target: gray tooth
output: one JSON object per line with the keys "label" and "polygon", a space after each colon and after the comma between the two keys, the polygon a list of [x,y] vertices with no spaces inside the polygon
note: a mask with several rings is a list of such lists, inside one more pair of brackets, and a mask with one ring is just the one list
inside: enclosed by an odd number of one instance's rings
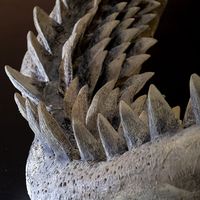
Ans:
{"label": "gray tooth", "polygon": [[137,147],[148,141],[149,137],[148,130],[147,126],[143,123],[143,121],[139,119],[139,118],[127,104],[123,101],[120,102],[120,108],[119,106],[120,112],[121,124],[122,124],[124,136],[126,140],[129,150],[135,147]]}
{"label": "gray tooth", "polygon": [[149,127],[150,131],[151,139],[154,139],[161,135],[163,135],[169,133],[173,133],[177,131],[180,127],[178,120],[176,119],[174,114],[171,108],[166,101],[163,96],[154,85],[151,85],[149,89],[148,96],[147,104],[148,106],[148,111]]}
{"label": "gray tooth", "polygon": [[126,150],[126,144],[124,138],[119,135],[108,121],[103,115],[99,114],[98,113],[98,118],[97,122],[98,126],[98,129],[100,137],[102,143],[108,160],[117,155],[124,153]]}
{"label": "gray tooth", "polygon": [[190,93],[192,108],[195,118],[196,122],[196,124],[200,125],[200,77],[196,74],[192,74],[190,80]]}
{"label": "gray tooth", "polygon": [[104,159],[104,154],[102,148],[102,147],[100,144],[88,130],[80,121],[76,120],[72,120],[72,125],[76,142],[77,142],[77,144],[80,154],[82,160],[91,161],[98,161]]}
{"label": "gray tooth", "polygon": [[19,93],[15,93],[14,96],[15,101],[18,107],[19,111],[24,118],[27,119],[26,111],[25,102],[25,98],[22,97]]}
{"label": "gray tooth", "polygon": [[47,66],[49,66],[48,56],[49,56],[43,47],[39,42],[35,35],[34,35],[30,30],[27,36],[27,42],[28,50],[29,54],[37,67],[40,74],[40,76],[44,82],[48,82],[49,80],[49,78],[47,74]]}
{"label": "gray tooth", "polygon": [[33,14],[34,23],[37,31],[39,35],[46,50],[50,53],[51,53],[51,44],[55,38],[57,34],[56,27],[58,24],[51,18],[48,15],[45,11],[40,8],[36,6],[34,9]]}
{"label": "gray tooth", "polygon": [[30,98],[33,102],[38,103],[40,99],[41,101],[42,95],[42,88],[40,88],[42,84],[42,82],[37,81],[29,77],[22,75],[21,73],[14,69],[8,66],[5,66],[5,70],[10,80],[13,84],[21,93]]}

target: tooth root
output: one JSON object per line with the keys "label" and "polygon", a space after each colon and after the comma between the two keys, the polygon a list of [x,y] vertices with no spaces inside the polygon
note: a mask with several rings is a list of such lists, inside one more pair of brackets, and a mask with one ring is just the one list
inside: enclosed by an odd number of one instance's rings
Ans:
{"label": "tooth root", "polygon": [[140,16],[153,11],[153,10],[157,8],[162,4],[160,2],[156,1],[152,1],[150,2],[149,2],[147,6],[138,13],[139,16],[140,14]]}
{"label": "tooth root", "polygon": [[196,124],[195,116],[192,108],[191,98],[190,98],[186,109],[183,121],[183,127],[186,128],[195,124]]}
{"label": "tooth root", "polygon": [[51,44],[54,40],[57,34],[56,27],[58,27],[58,24],[51,18],[48,15],[45,11],[38,7],[35,7],[33,13],[34,23],[37,31],[41,39],[43,44],[44,44],[45,49],[50,53],[51,53]]}
{"label": "tooth root", "polygon": [[145,54],[139,54],[141,55],[137,55],[127,58],[124,64],[121,72],[120,77],[128,77],[132,75],[138,74],[140,71],[142,67],[142,64],[151,57],[149,56],[151,55]]}
{"label": "tooth root", "polygon": [[129,29],[123,30],[122,31],[118,33],[118,37],[117,42],[119,43],[130,42],[135,39],[138,34],[139,30],[138,28],[127,28]]}
{"label": "tooth root", "polygon": [[154,18],[158,15],[152,13],[148,14],[142,15],[138,22],[135,24],[134,25],[136,26],[145,25],[152,21],[154,19],[156,19]]}
{"label": "tooth root", "polygon": [[143,95],[139,97],[131,104],[131,107],[134,113],[139,116],[142,112],[142,111],[146,109],[146,105],[147,95]]}
{"label": "tooth root", "polygon": [[127,147],[126,148],[126,144],[124,138],[120,137],[120,135],[119,135],[108,121],[103,115],[99,114],[98,117],[97,123],[98,125],[98,129],[101,141],[103,145],[106,156],[108,160],[112,158],[117,155],[119,155],[125,152]]}
{"label": "tooth root", "polygon": [[196,74],[192,74],[190,80],[190,93],[192,108],[195,118],[197,126],[198,125],[200,125],[200,77]]}
{"label": "tooth root", "polygon": [[123,89],[121,93],[121,97],[120,99],[124,101],[128,104],[130,105],[134,96],[141,90],[149,79],[151,79],[154,74],[153,72],[145,72],[145,73],[137,75],[135,75],[127,79],[127,80],[122,88]]}
{"label": "tooth root", "polygon": [[79,81],[77,77],[71,82],[71,83],[67,89],[65,93],[64,100],[64,106],[65,116],[67,119],[71,119],[71,115],[72,109],[73,106],[75,101],[78,94]]}
{"label": "tooth root", "polygon": [[149,138],[148,129],[146,126],[132,110],[125,102],[121,101],[120,104],[120,114],[121,122],[123,129],[124,136],[126,140],[129,150],[135,147],[137,147],[148,141]]}
{"label": "tooth root", "polygon": [[77,120],[73,120],[72,123],[74,134],[80,154],[82,160],[91,161],[96,161],[103,160],[104,158],[104,156],[103,151],[101,146],[91,133],[88,130],[81,122]]}
{"label": "tooth root", "polygon": [[49,80],[49,78],[47,74],[47,67],[49,64],[49,62],[47,56],[49,56],[42,46],[41,45],[35,36],[30,30],[27,36],[27,43],[29,55],[30,55],[33,61],[37,67],[39,72],[40,79],[45,82],[48,82]]}
{"label": "tooth root", "polygon": [[107,70],[106,74],[107,80],[108,81],[114,80],[113,79],[117,81],[122,67],[124,61],[126,57],[126,54],[122,54],[119,56],[111,62],[108,66],[106,72]]}
{"label": "tooth root", "polygon": [[107,97],[114,87],[115,83],[114,79],[113,81],[108,82],[102,87],[101,87],[93,98],[93,99],[87,113],[86,119],[86,123],[87,127],[92,134],[96,137],[98,137],[97,132],[97,127],[96,123],[98,114],[99,113],[104,109],[104,102],[105,102]]}
{"label": "tooth root", "polygon": [[145,54],[147,50],[155,44],[156,44],[157,40],[153,38],[147,37],[143,37],[139,39],[138,39],[135,44],[133,52],[133,55],[144,54]]}
{"label": "tooth root", "polygon": [[174,114],[172,111],[172,110],[162,95],[154,85],[151,85],[149,89],[148,96],[147,104],[148,106],[148,111],[149,127],[150,131],[151,139],[154,139],[159,136],[168,133],[173,133],[177,131],[180,128],[178,120],[176,119]]}
{"label": "tooth root", "polygon": [[39,101],[42,97],[42,88],[38,88],[42,86],[42,82],[37,81],[32,79],[32,78],[22,75],[21,73],[14,69],[6,65],[5,70],[7,74],[7,75],[12,83],[21,93],[30,98],[33,102],[38,103]]}
{"label": "tooth root", "polygon": [[139,7],[132,7],[128,9],[124,17],[124,19],[133,18],[135,15],[140,9]]}
{"label": "tooth root", "polygon": [[88,90],[88,86],[86,85],[83,87],[82,87],[78,94],[78,95],[72,109],[72,117],[75,121],[77,120],[81,122],[83,124],[85,124],[85,121],[88,108],[88,94],[89,94]]}
{"label": "tooth root", "polygon": [[89,88],[89,93],[91,94],[93,91],[95,87],[101,73],[103,64],[104,61],[108,52],[109,51],[103,51],[102,53],[101,49],[94,57],[90,63],[88,64],[89,72],[89,84],[88,82]]}
{"label": "tooth root", "polygon": [[22,97],[19,93],[15,93],[14,98],[19,110],[19,111],[24,118],[27,119],[26,111],[25,102],[25,98]]}
{"label": "tooth root", "polygon": [[57,157],[58,160],[64,160],[71,161],[75,155],[73,155],[73,148],[71,145],[69,140],[66,135],[62,130],[58,123],[56,121],[46,109],[45,105],[44,104],[40,102],[38,106],[39,125],[40,127],[41,132],[44,136],[48,144],[49,148],[51,148]]}

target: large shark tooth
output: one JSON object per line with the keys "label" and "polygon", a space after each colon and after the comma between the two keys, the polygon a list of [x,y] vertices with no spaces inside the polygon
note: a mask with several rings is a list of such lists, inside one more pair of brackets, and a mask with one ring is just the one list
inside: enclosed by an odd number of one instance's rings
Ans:
{"label": "large shark tooth", "polygon": [[35,80],[29,77],[25,76],[16,70],[12,68],[9,66],[5,66],[5,70],[9,78],[13,84],[20,92],[28,97],[33,101],[37,103],[42,99],[42,90],[41,85],[43,85],[43,83]]}
{"label": "large shark tooth", "polygon": [[106,153],[107,159],[109,159],[117,155],[121,154],[125,152],[127,147],[125,141],[123,137],[118,134],[114,129],[107,119],[101,114],[98,114],[98,118],[97,123],[101,141],[103,145],[105,153]]}
{"label": "large shark tooth", "polygon": [[171,108],[162,95],[154,85],[151,85],[149,89],[147,102],[148,108],[149,127],[150,131],[151,139],[155,139],[157,137],[166,133],[173,133],[177,131],[180,127],[178,120],[176,119],[174,114]]}
{"label": "large shark tooth", "polygon": [[120,112],[121,124],[122,124],[124,136],[126,140],[128,148],[131,149],[134,147],[135,147],[139,146],[148,141],[149,137],[148,130],[147,126],[145,125],[127,104],[123,101],[120,102],[120,108],[119,106]]}

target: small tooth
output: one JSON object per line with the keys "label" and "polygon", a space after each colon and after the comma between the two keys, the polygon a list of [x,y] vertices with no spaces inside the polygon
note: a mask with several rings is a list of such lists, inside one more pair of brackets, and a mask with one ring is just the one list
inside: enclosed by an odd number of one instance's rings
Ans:
{"label": "small tooth", "polygon": [[41,45],[35,35],[30,31],[29,32],[27,36],[27,41],[28,51],[32,59],[37,67],[40,74],[40,77],[42,77],[42,80],[46,82],[50,81],[49,80],[49,78],[47,74],[47,67],[50,64],[47,57],[49,56],[45,50]]}
{"label": "small tooth", "polygon": [[50,54],[51,52],[51,44],[54,40],[57,35],[56,26],[58,26],[58,24],[51,18],[48,15],[45,11],[38,7],[35,7],[33,13],[34,23],[39,35],[42,40],[42,42],[44,45],[46,49]]}
{"label": "small tooth", "polygon": [[134,6],[138,6],[141,2],[142,4],[143,0],[131,0],[131,3],[130,1],[129,6],[133,7]]}
{"label": "small tooth", "polygon": [[126,8],[127,2],[121,2],[117,4],[116,4],[114,8],[116,11],[121,12],[123,9],[124,11],[125,6]]}
{"label": "small tooth", "polygon": [[148,141],[149,137],[148,133],[148,129],[146,126],[133,111],[125,102],[121,101],[120,104],[120,116],[124,134],[129,150],[133,148],[133,147],[137,147]]}
{"label": "small tooth", "polygon": [[192,108],[195,118],[197,126],[198,125],[200,125],[200,77],[196,74],[192,74],[190,80],[190,93]]}
{"label": "small tooth", "polygon": [[153,18],[154,20],[157,15],[152,13],[148,14],[142,15],[138,22],[134,24],[134,26],[138,26],[147,24],[153,20]]}
{"label": "small tooth", "polygon": [[127,58],[125,63],[124,63],[121,73],[121,75],[119,76],[124,77],[128,77],[132,75],[138,74],[140,71],[142,67],[142,64],[151,57],[149,56],[151,55],[145,54],[139,54],[141,55],[137,55]]}
{"label": "small tooth", "polygon": [[161,3],[157,1],[150,1],[147,6],[138,13],[139,16],[140,14],[140,16],[150,12],[157,8],[161,5]]}
{"label": "small tooth", "polygon": [[88,108],[88,86],[86,85],[84,86],[83,86],[79,92],[75,102],[72,109],[72,117],[74,120],[78,120],[82,123],[85,124],[85,121]]}
{"label": "small tooth", "polygon": [[49,148],[51,148],[54,152],[57,157],[57,159],[61,160],[65,159],[69,161],[73,159],[73,153],[71,144],[65,133],[64,133],[59,125],[56,121],[46,109],[45,105],[44,104],[40,102],[38,106],[38,110],[39,122],[40,129],[46,140],[48,142]]}
{"label": "small tooth", "polygon": [[107,17],[106,16],[105,22],[107,22],[115,20],[119,14],[119,12],[115,12],[113,13]]}
{"label": "small tooth", "polygon": [[39,87],[41,87],[43,83],[35,80],[29,77],[22,75],[21,73],[14,69],[6,65],[5,70],[7,74],[7,75],[12,83],[21,93],[30,98],[33,102],[38,103],[39,101],[42,97],[42,88]]}
{"label": "small tooth", "polygon": [[173,107],[172,110],[174,114],[176,119],[180,120],[180,115],[181,111],[180,106],[175,106],[177,107]]}
{"label": "small tooth", "polygon": [[107,159],[110,159],[116,155],[119,155],[125,152],[127,147],[126,148],[126,144],[124,138],[119,135],[108,121],[103,115],[99,114],[98,115],[98,121],[97,119],[98,129],[101,141],[103,145],[105,153],[106,153]]}
{"label": "small tooth", "polygon": [[133,18],[135,15],[140,9],[139,7],[132,7],[128,9],[124,17],[124,19]]}
{"label": "small tooth", "polygon": [[71,119],[71,115],[72,109],[73,106],[75,101],[78,94],[79,81],[77,77],[74,79],[73,79],[71,83],[67,89],[65,93],[64,100],[64,109],[66,118]]}
{"label": "small tooth", "polygon": [[122,31],[123,30],[128,29],[132,23],[133,23],[135,19],[133,18],[129,18],[124,20],[117,26],[119,27],[117,27],[115,32],[119,32],[118,33]]}
{"label": "small tooth", "polygon": [[104,61],[108,52],[109,51],[105,51],[99,50],[101,51],[98,51],[96,55],[94,55],[93,59],[91,61],[88,65],[89,71],[89,93],[91,94],[93,91],[95,87],[101,73],[103,64]]}
{"label": "small tooth", "polygon": [[143,95],[139,97],[131,104],[131,107],[134,113],[139,116],[140,115],[142,111],[146,109],[146,105],[147,95]]}
{"label": "small tooth", "polygon": [[153,72],[145,72],[145,73],[132,76],[129,78],[127,80],[124,84],[122,88],[123,90],[121,92],[121,97],[120,99],[124,101],[128,104],[130,105],[134,96],[141,90],[149,79],[151,79],[154,74]]}
{"label": "small tooth", "polygon": [[114,87],[115,83],[114,79],[113,81],[108,82],[102,87],[101,87],[93,98],[93,99],[87,113],[86,119],[86,123],[87,127],[90,131],[93,134],[97,137],[98,137],[97,132],[97,128],[96,124],[98,113],[100,113],[104,108],[104,103],[109,94],[112,90]]}
{"label": "small tooth", "polygon": [[133,55],[144,54],[145,54],[147,50],[155,44],[156,44],[157,40],[153,38],[147,37],[143,37],[139,39],[138,39],[135,44],[133,52]]}
{"label": "small tooth", "polygon": [[183,121],[183,127],[186,128],[195,124],[196,124],[195,116],[192,108],[191,98],[190,98],[186,109]]}
{"label": "small tooth", "polygon": [[146,111],[142,111],[140,115],[139,114],[139,118],[146,126],[147,128],[148,126],[148,115]]}
{"label": "small tooth", "polygon": [[117,43],[130,42],[135,39],[138,34],[139,30],[138,28],[129,28],[125,30],[122,30],[120,33],[119,31],[117,38],[118,36]]}
{"label": "small tooth", "polygon": [[15,101],[18,107],[19,111],[24,118],[27,119],[26,111],[25,102],[25,98],[22,97],[19,93],[15,93],[14,96]]}
{"label": "small tooth", "polygon": [[72,123],[74,134],[80,154],[82,160],[91,161],[98,161],[104,159],[104,155],[103,152],[102,147],[99,143],[94,137],[88,130],[81,122],[77,120],[73,120]]}
{"label": "small tooth", "polygon": [[180,128],[179,123],[167,102],[165,100],[163,96],[154,85],[151,85],[149,89],[148,96],[148,104],[147,102],[148,107],[148,111],[149,127],[150,131],[151,139],[154,139],[161,135],[163,135],[166,133],[173,133],[177,131]]}
{"label": "small tooth", "polygon": [[126,57],[126,54],[122,54],[119,56],[110,63],[109,64],[107,67],[106,72],[107,81],[113,80],[113,79],[117,81],[122,67],[124,61]]}

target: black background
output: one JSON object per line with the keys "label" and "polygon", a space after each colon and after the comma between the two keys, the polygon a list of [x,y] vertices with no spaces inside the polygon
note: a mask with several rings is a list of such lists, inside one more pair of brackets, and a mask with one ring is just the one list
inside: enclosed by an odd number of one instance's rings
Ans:
{"label": "black background", "polygon": [[[19,113],[13,99],[13,95],[15,90],[4,73],[4,65],[8,64],[19,70],[26,48],[26,35],[29,29],[35,32],[32,17],[32,10],[35,5],[38,5],[48,12],[53,8],[54,1],[44,0],[0,0],[0,200],[28,200],[25,184],[25,164],[31,142],[33,138],[33,135],[28,127],[26,122]],[[182,109],[185,107],[189,98],[189,90],[188,88],[190,75],[195,72],[200,74],[200,58],[199,54],[200,40],[200,33],[199,29],[200,23],[200,16],[199,7],[197,4],[198,0],[169,0],[168,5],[161,21],[156,36],[159,42],[151,50],[152,57],[144,66],[144,71],[155,71],[156,73],[151,82],[157,85],[161,92],[166,95],[166,98],[171,106],[181,105]]]}

